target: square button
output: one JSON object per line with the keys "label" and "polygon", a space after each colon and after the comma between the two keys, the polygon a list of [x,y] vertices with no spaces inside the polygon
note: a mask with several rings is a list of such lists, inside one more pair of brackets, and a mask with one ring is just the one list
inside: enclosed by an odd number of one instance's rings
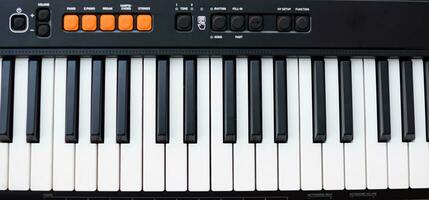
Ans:
{"label": "square button", "polygon": [[101,15],[100,18],[100,30],[105,31],[111,31],[115,30],[115,16],[113,15]]}
{"label": "square button", "polygon": [[28,21],[26,16],[24,15],[13,15],[11,19],[11,29],[14,31],[19,31],[17,32],[25,31],[28,27]]}
{"label": "square button", "polygon": [[134,20],[132,15],[120,15],[118,19],[118,26],[120,31],[132,31],[134,28]]}
{"label": "square button", "polygon": [[79,17],[76,15],[65,15],[63,18],[63,29],[66,31],[78,31],[79,27]]}
{"label": "square button", "polygon": [[44,22],[46,22],[50,21],[50,10],[47,8],[40,8],[39,10],[38,8],[37,15],[37,20]]}
{"label": "square button", "polygon": [[188,14],[180,14],[176,16],[176,30],[181,31],[191,31],[192,29],[192,16]]}
{"label": "square button", "polygon": [[82,30],[85,31],[95,31],[97,28],[97,17],[94,15],[83,15],[82,18]]}
{"label": "square button", "polygon": [[137,30],[142,31],[151,31],[152,29],[152,16],[150,15],[144,14],[146,15],[139,15],[137,18]]}

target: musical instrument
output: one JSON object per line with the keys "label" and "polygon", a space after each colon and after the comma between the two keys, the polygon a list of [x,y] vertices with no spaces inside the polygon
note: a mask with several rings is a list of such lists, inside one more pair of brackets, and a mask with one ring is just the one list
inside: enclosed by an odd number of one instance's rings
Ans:
{"label": "musical instrument", "polygon": [[71,1],[67,0],[3,0],[0,9],[0,85],[0,198],[58,199],[287,199],[395,199],[428,198],[429,178],[429,41],[429,1],[418,1],[248,0],[193,1],[189,0],[104,1],[100,0]]}

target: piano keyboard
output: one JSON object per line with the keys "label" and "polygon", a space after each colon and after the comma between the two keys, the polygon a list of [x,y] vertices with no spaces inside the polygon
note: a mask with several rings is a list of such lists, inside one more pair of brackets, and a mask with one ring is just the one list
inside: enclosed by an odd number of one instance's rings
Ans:
{"label": "piano keyboard", "polygon": [[254,191],[390,189],[429,188],[429,150],[426,109],[429,89],[429,61],[416,58],[398,58],[268,57],[95,57],[1,57],[0,158],[0,186],[1,190],[67,191]]}

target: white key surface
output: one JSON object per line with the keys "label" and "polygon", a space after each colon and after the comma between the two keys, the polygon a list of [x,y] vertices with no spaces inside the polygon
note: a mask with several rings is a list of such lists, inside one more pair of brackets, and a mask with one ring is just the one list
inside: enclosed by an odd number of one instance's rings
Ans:
{"label": "white key surface", "polygon": [[130,79],[130,143],[125,143],[121,144],[121,148],[120,187],[121,191],[142,191],[142,139],[143,107],[143,60],[141,57],[131,58]]}
{"label": "white key surface", "polygon": [[[0,190],[6,190],[8,187],[8,175],[9,157],[9,144],[7,143],[0,143]],[[2,73],[2,69],[0,69],[0,93],[1,91],[1,83]],[[3,60],[1,56],[0,59],[0,64],[1,64]],[[0,100],[1,102],[1,98]]]}
{"label": "white key surface", "polygon": [[236,63],[236,81],[237,103],[237,126],[237,141],[234,145],[234,191],[255,191],[255,145],[248,142],[248,133],[249,129],[248,124],[248,64],[247,58],[237,58]]}
{"label": "white key surface", "polygon": [[377,117],[377,107],[376,72],[376,67],[374,59],[364,59],[364,63],[365,105],[365,120],[366,142],[366,152],[367,186],[368,189],[387,189],[387,158],[386,143],[379,143],[378,140]]}
{"label": "white key surface", "polygon": [[312,93],[312,66],[311,59],[307,58],[300,58],[299,63],[300,105],[300,138],[301,174],[301,190],[322,190],[322,160],[321,156],[322,150],[322,145],[317,143],[313,143],[313,138]]}
{"label": "white key surface", "polygon": [[74,189],[75,183],[75,144],[71,144],[65,143],[65,117],[66,95],[66,85],[67,63],[67,58],[55,58],[55,75],[54,98],[54,122],[53,167],[53,190],[58,191],[70,191]]}
{"label": "white key surface", "polygon": [[170,84],[169,88],[170,100],[169,104],[170,110],[169,116],[170,134],[170,140],[168,144],[166,144],[166,191],[186,191],[187,187],[187,145],[183,142],[184,124],[184,88],[184,71],[183,58],[170,58]]}
{"label": "white key surface", "polygon": [[42,58],[41,79],[41,90],[40,102],[44,102],[40,104],[40,125],[40,142],[31,144],[31,182],[30,186],[32,191],[47,191],[52,189],[52,165],[53,161],[52,154],[53,130],[54,98],[54,58]]}
{"label": "white key surface", "polygon": [[143,191],[164,191],[164,162],[165,164],[164,153],[165,145],[156,143],[156,70],[156,58],[144,58],[143,87],[144,96],[143,103]]}
{"label": "white key surface", "polygon": [[197,62],[197,127],[198,139],[196,144],[188,144],[188,166],[189,170],[188,179],[188,187],[189,191],[210,191],[210,118],[210,58],[198,58]]}
{"label": "white key surface", "polygon": [[410,188],[429,188],[429,144],[426,140],[426,119],[425,112],[429,112],[425,108],[424,74],[423,73],[423,61],[420,59],[413,59],[413,84],[414,94],[415,124],[415,140],[409,143],[409,172]]}
{"label": "white key surface", "polygon": [[325,144],[324,142],[322,147],[323,154],[323,188],[326,190],[340,190],[344,189],[344,145],[340,141],[340,127],[339,92],[338,59],[330,58],[325,60],[325,64],[326,108],[326,124],[327,138]]}
{"label": "white key surface", "polygon": [[388,172],[388,187],[391,189],[405,189],[409,187],[408,180],[408,144],[402,141],[402,130],[401,107],[401,87],[400,76],[399,59],[391,59],[388,61],[389,65],[389,90],[390,106],[391,140],[387,144]]}
{"label": "white key surface", "polygon": [[90,142],[91,128],[91,96],[92,64],[92,58],[81,58],[80,63],[79,94],[79,141],[76,145],[75,176],[75,191],[95,191],[97,188],[97,145]]}
{"label": "white key surface", "polygon": [[298,58],[286,58],[287,66],[286,70],[287,82],[287,90],[288,132],[288,139],[287,143],[282,143],[278,144],[278,152],[279,178],[278,178],[280,190],[300,190],[300,130],[299,121],[300,117],[299,104],[299,79]]}
{"label": "white key surface", "polygon": [[26,142],[26,128],[27,110],[28,64],[28,58],[17,58],[15,62],[14,94],[13,115],[13,142],[9,146],[9,190],[28,190],[30,187],[30,152],[31,148],[30,144]]}
{"label": "white key surface", "polygon": [[98,144],[98,164],[97,173],[98,171],[97,189],[100,191],[118,191],[120,182],[120,145],[116,143],[116,117],[117,73],[117,58],[106,58],[105,67],[105,106],[104,143]]}
{"label": "white key surface", "polygon": [[261,143],[256,144],[256,187],[258,191],[264,190],[268,190],[272,191],[278,189],[277,182],[277,145],[274,141],[274,83],[273,60],[272,58],[262,58],[261,63],[262,64],[261,69],[262,109],[262,129],[263,139]]}
{"label": "white key surface", "polygon": [[363,59],[351,59],[352,81],[353,125],[353,142],[344,144],[344,158],[345,180],[345,188],[348,190],[361,190],[366,188],[366,165],[365,126],[365,116],[364,87]]}
{"label": "white key surface", "polygon": [[231,191],[233,188],[233,171],[232,150],[233,144],[224,144],[223,141],[223,78],[223,63],[222,58],[211,58],[211,186],[212,191]]}

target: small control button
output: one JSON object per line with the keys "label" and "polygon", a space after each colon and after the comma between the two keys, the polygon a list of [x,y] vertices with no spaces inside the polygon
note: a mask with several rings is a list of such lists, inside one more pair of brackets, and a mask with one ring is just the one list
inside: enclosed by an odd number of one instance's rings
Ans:
{"label": "small control button", "polygon": [[49,37],[50,35],[50,26],[46,24],[41,24],[43,25],[39,25],[37,28],[37,35],[40,37]]}
{"label": "small control button", "polygon": [[280,32],[286,32],[291,31],[292,27],[292,17],[290,16],[278,16],[277,19],[277,30]]}
{"label": "small control button", "polygon": [[26,16],[24,15],[18,14],[20,15],[13,15],[11,18],[11,27],[12,31],[22,32],[26,30],[27,30],[28,26],[28,20]]}
{"label": "small control button", "polygon": [[176,30],[181,31],[191,31],[192,29],[192,16],[188,14],[180,14],[176,16]]}
{"label": "small control button", "polygon": [[42,22],[46,22],[50,21],[50,10],[47,8],[40,8],[39,10],[38,8],[37,15],[37,20]]}
{"label": "small control button", "polygon": [[100,30],[105,31],[114,31],[115,29],[115,16],[113,15],[101,15],[100,18]]}
{"label": "small control button", "polygon": [[145,15],[141,15],[137,16],[137,30],[142,31],[151,31],[152,29],[152,16],[147,14],[143,14]]}
{"label": "small control button", "polygon": [[252,31],[262,31],[264,27],[264,21],[263,16],[257,15],[253,15],[255,16],[249,16],[249,30]]}
{"label": "small control button", "polygon": [[245,30],[245,17],[242,15],[232,15],[230,19],[231,23],[230,24],[230,29],[233,31],[241,31]]}
{"label": "small control button", "polygon": [[83,15],[81,21],[82,19],[82,30],[85,31],[95,31],[97,28],[97,17],[94,15]]}
{"label": "small control button", "polygon": [[65,15],[63,18],[63,29],[66,31],[77,31],[79,28],[79,17],[76,15]]}
{"label": "small control button", "polygon": [[134,27],[134,20],[132,15],[120,15],[118,19],[118,27],[120,31],[132,31]]}
{"label": "small control button", "polygon": [[212,30],[215,31],[225,31],[227,27],[227,19],[225,15],[213,15],[211,19]]}
{"label": "small control button", "polygon": [[300,32],[308,32],[310,29],[310,17],[308,16],[299,16],[295,17],[295,31]]}

